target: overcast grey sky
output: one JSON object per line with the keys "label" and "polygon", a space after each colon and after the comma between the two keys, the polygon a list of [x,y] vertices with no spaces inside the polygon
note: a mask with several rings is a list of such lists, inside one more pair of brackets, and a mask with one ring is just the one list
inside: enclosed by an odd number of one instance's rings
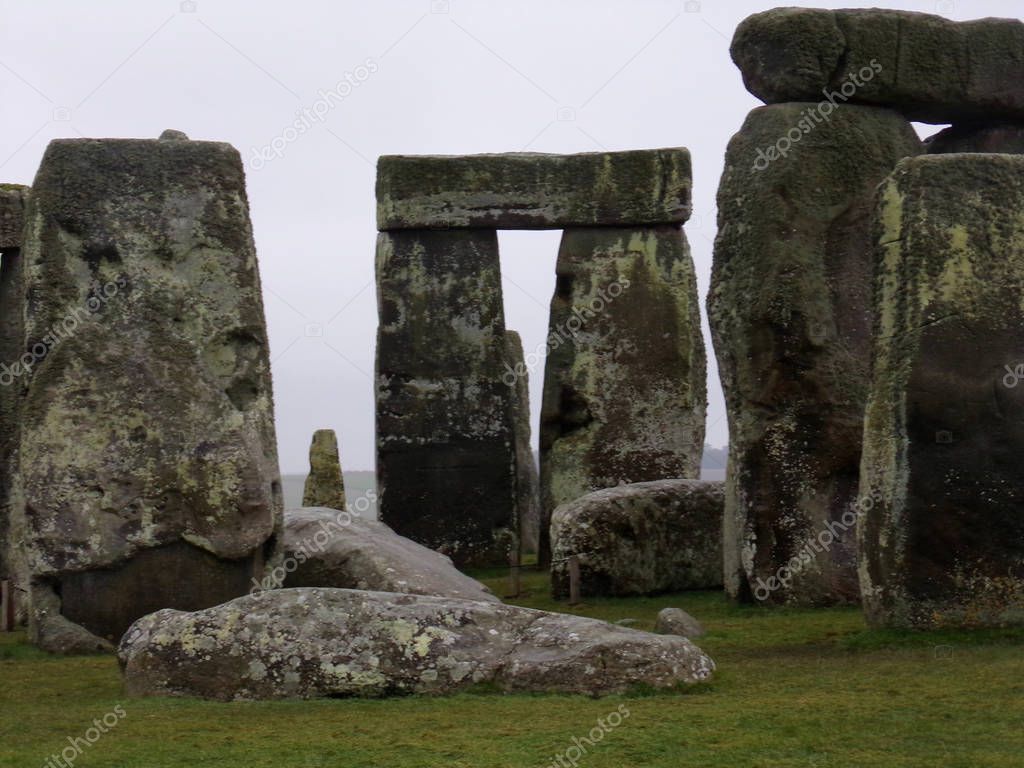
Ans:
{"label": "overcast grey sky", "polygon": [[[374,159],[385,153],[572,152],[686,145],[694,158],[694,218],[685,226],[693,249],[702,304],[709,280],[715,224],[714,197],[727,141],[757,101],[746,92],[727,52],[732,32],[743,17],[776,4],[749,0],[422,0],[246,2],[242,0],[34,0],[0,0],[0,181],[30,183],[48,141],[63,137],[156,137],[164,128],[175,127],[195,138],[234,143],[246,160],[248,188],[269,324],[282,472],[304,472],[310,434],[319,427],[337,429],[346,470],[373,468],[374,415],[372,379],[376,309],[374,285]],[[527,352],[543,346],[559,232],[500,233],[507,326],[521,332]],[[955,19],[1021,15],[1021,0],[932,0],[879,2],[789,3],[823,7],[884,7],[938,13]],[[709,341],[708,442],[719,446],[727,441],[726,419]],[[285,128],[341,82],[328,111],[297,138]],[[542,371],[530,380],[535,431]],[[255,152],[275,141],[281,157],[254,160]]]}

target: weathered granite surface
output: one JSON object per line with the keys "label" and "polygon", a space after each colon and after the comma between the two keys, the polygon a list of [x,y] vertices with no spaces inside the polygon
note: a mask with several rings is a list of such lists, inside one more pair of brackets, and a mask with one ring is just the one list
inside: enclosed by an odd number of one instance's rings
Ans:
{"label": "weathered granite surface", "polygon": [[928,154],[967,153],[997,153],[1020,154],[1024,153],[1024,124],[995,122],[991,124],[965,124],[950,126],[926,140],[924,145]]}
{"label": "weathered granite surface", "polygon": [[265,322],[241,159],[228,144],[181,140],[53,140],[44,155],[27,208],[20,297],[26,309],[17,377],[24,388],[12,496],[12,536],[20,542],[17,567],[31,591],[30,635],[39,645],[61,652],[47,623],[62,617],[102,640],[115,642],[135,619],[161,607],[204,608],[243,594],[274,553],[281,523],[281,502]]}
{"label": "weathered granite surface", "polygon": [[680,148],[572,154],[509,153],[456,156],[418,156],[386,155],[379,158],[377,168],[377,220],[379,230],[438,228],[533,229],[602,225],[623,226],[681,224],[689,218],[691,199],[691,167],[688,149]]}
{"label": "weathered granite surface", "polygon": [[30,188],[24,185],[0,183],[0,251],[20,248],[23,235],[24,211]]}
{"label": "weathered granite surface", "polygon": [[[871,354],[873,256],[869,228],[875,189],[902,157],[919,153],[922,147],[910,124],[896,112],[865,106],[841,106],[772,161],[764,151],[801,120],[813,104],[776,104],[753,110],[728,146],[725,169],[718,192],[719,222],[707,308],[729,420],[730,442],[724,530],[725,588],[734,599],[819,604],[855,602],[859,599],[853,526],[838,527],[857,497],[863,416]],[[818,545],[820,536],[833,537],[826,547]],[[782,587],[775,586],[781,570]]]}
{"label": "weathered granite surface", "polygon": [[703,444],[706,402],[706,363],[693,262],[684,233],[676,226],[631,229],[607,228],[567,229],[563,235],[556,268],[556,286],[551,305],[540,430],[541,491],[542,495],[541,553],[547,552],[546,529],[554,508],[590,492],[622,484],[674,477],[698,477]]}
{"label": "weathered granite surface", "polygon": [[456,231],[408,231],[379,233],[377,246],[378,326],[376,372],[377,473],[380,519],[401,535],[449,555],[459,565],[508,565],[509,551],[514,548],[517,486],[512,402],[517,393],[502,380],[507,355],[497,239],[494,230],[460,230]]}
{"label": "weathered granite surface", "polygon": [[879,189],[875,228],[877,281],[874,376],[865,420],[859,522],[860,580],[867,620],[874,626],[929,628],[1024,625],[1024,472],[1020,458],[1024,445],[1024,198],[1024,156],[1003,154],[952,154],[905,159]]}
{"label": "weathered granite surface", "polygon": [[137,621],[123,638],[119,651],[128,696],[193,696],[223,700],[246,700],[327,697],[376,697],[418,693],[438,695],[460,692],[482,684],[509,692],[545,691],[599,695],[624,692],[638,686],[662,689],[709,680],[715,663],[686,638],[644,633],[585,618],[478,601],[334,589],[287,589],[267,592],[194,613],[164,610]]}
{"label": "weathered granite surface", "polygon": [[552,592],[557,599],[569,594],[568,556],[576,554],[580,564],[582,596],[647,595],[670,591],[719,588],[722,584],[722,519],[724,504],[724,483],[695,480],[668,479],[620,486],[591,493],[555,509],[551,523],[552,557]]}
{"label": "weathered granite surface", "polygon": [[503,379],[514,391],[512,402],[512,417],[515,440],[516,480],[517,495],[516,528],[519,540],[520,553],[536,553],[539,545],[540,503],[539,471],[532,447],[531,436],[529,390],[529,371],[525,363],[522,341],[517,332],[508,330],[506,334],[507,351]]}
{"label": "weathered granite surface", "polygon": [[283,577],[280,583],[271,586],[298,587],[329,587],[451,597],[472,600],[498,601],[482,583],[459,572],[448,557],[398,535],[382,522],[366,520],[351,512],[319,507],[290,510],[285,512]]}
{"label": "weathered granite surface", "polygon": [[881,9],[841,9],[778,8],[749,16],[736,28],[731,47],[732,58],[741,71],[747,90],[767,103],[832,101],[868,104],[896,109],[912,120],[933,123],[1024,117],[1024,24],[1020,20],[987,18],[956,23],[936,15]]}

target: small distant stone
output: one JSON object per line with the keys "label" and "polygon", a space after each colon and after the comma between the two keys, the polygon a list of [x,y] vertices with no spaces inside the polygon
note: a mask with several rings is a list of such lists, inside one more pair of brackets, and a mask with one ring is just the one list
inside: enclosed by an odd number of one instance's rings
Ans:
{"label": "small distant stone", "polygon": [[622,618],[624,619],[617,620],[614,624],[621,626],[632,626],[636,624],[638,620],[634,618]]}
{"label": "small distant stone", "polygon": [[187,134],[181,131],[173,129],[166,129],[160,134],[159,139],[162,140],[167,140],[188,141],[189,137]]}
{"label": "small distant stone", "polygon": [[680,608],[669,607],[660,611],[656,619],[655,630],[656,634],[675,635],[690,638],[704,635],[705,631],[701,623]]}

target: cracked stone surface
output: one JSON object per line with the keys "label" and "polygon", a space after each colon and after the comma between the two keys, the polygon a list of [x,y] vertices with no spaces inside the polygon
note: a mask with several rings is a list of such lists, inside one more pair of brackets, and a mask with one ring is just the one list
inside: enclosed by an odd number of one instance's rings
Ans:
{"label": "cracked stone surface", "polygon": [[941,124],[961,121],[1024,118],[1024,24],[1020,20],[988,18],[956,23],[936,15],[880,9],[847,9],[839,10],[779,8],[748,16],[736,29],[731,46],[732,59],[741,70],[747,90],[767,103],[819,102],[830,97],[837,103],[865,103],[899,110],[911,120]]}
{"label": "cracked stone surface", "polygon": [[590,619],[477,601],[336,589],[285,589],[242,598],[194,614],[165,609],[135,622],[118,648],[128,696],[192,696],[223,700],[246,700],[329,697],[376,697],[409,694],[451,694],[483,684],[508,692],[554,692],[601,695],[625,692],[637,686],[665,689],[705,681],[714,673],[714,662],[686,638],[645,633]]}
{"label": "cracked stone surface", "polygon": [[58,615],[105,641],[116,642],[133,620],[160,607],[203,608],[245,593],[275,551],[282,511],[265,322],[241,159],[229,144],[183,140],[80,139],[51,141],[40,165],[25,215],[27,236],[22,247],[18,297],[25,307],[21,348],[39,352],[17,379],[23,392],[12,499],[11,537],[19,541],[17,566],[37,606],[48,605],[44,592],[62,596],[58,608],[30,612],[30,633],[37,643],[58,652],[44,623]]}
{"label": "cracked stone surface", "polygon": [[1004,154],[927,155],[904,160],[879,189],[873,238],[877,244],[875,366],[865,422],[859,522],[860,580],[867,619],[874,626],[929,628],[1024,625],[1024,486],[1020,457],[1024,447],[1024,192],[1024,156]]}
{"label": "cracked stone surface", "polygon": [[[718,192],[719,220],[707,309],[729,419],[730,439],[723,535],[726,591],[735,599],[814,604],[858,602],[854,531],[835,527],[856,500],[862,432],[871,353],[873,257],[869,231],[875,188],[903,157],[921,153],[921,144],[909,123],[898,113],[873,107],[843,106],[772,162],[757,159],[805,115],[808,103],[770,105],[753,110],[727,147],[726,164]],[[837,539],[826,548],[818,546],[818,537],[830,527]],[[786,584],[774,589],[772,581],[783,567]]]}
{"label": "cracked stone surface", "polygon": [[301,508],[285,512],[284,547],[284,587],[331,587],[453,597],[476,600],[498,601],[483,584],[459,572],[448,557],[401,536],[379,521],[364,519],[353,513],[325,508]]}

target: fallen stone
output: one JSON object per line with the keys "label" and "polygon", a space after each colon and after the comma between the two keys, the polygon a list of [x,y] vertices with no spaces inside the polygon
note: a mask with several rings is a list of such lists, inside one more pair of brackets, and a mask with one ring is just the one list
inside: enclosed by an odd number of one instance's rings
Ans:
{"label": "fallen stone", "polygon": [[866,615],[871,626],[920,628],[1024,625],[1024,480],[1020,458],[1024,445],[1024,324],[1024,156],[1004,154],[927,155],[902,161],[879,190],[874,239],[877,244],[875,367],[865,425],[858,530],[861,586]]}
{"label": "fallen stone", "polygon": [[722,482],[671,479],[633,484],[597,491],[556,509],[551,521],[552,557],[552,590],[556,599],[569,594],[568,556],[577,555],[580,565],[582,596],[646,595],[670,591],[719,588],[722,584],[721,529],[724,503]]}
{"label": "fallen stone", "polygon": [[802,120],[811,104],[776,104],[753,110],[728,146],[725,169],[718,192],[719,222],[707,308],[730,425],[730,449],[724,530],[725,591],[736,600],[807,604],[853,603],[859,601],[852,508],[857,496],[863,413],[868,385],[871,349],[873,260],[869,226],[874,190],[901,158],[921,152],[921,144],[908,121],[895,112],[864,106],[840,106],[824,124],[816,125],[772,161],[765,151]]}
{"label": "fallen stone", "polygon": [[521,337],[514,331],[506,331],[507,354],[504,378],[506,383],[515,390],[512,402],[512,418],[515,437],[516,479],[517,497],[516,526],[519,540],[520,554],[529,553],[535,554],[538,550],[540,531],[540,495],[538,466],[532,449],[530,420],[531,416],[529,401],[529,371],[525,363]]}
{"label": "fallen stone", "polygon": [[[281,492],[277,462],[268,353],[260,285],[240,157],[228,144],[186,141],[79,139],[51,141],[39,168],[28,203],[20,280],[24,314],[21,348],[30,352],[19,377],[23,388],[11,535],[19,541],[17,568],[31,594],[29,637],[46,649],[65,650],[49,641],[48,622],[60,616],[102,640],[116,642],[135,619],[160,608],[199,609],[242,595],[275,554],[281,526]],[[46,593],[60,597],[58,610],[42,597]]]}
{"label": "fallen stone", "polygon": [[337,510],[344,510],[346,503],[343,475],[340,463],[336,434],[333,430],[324,429],[314,432],[309,453],[310,471],[304,483],[303,507],[326,507]]}
{"label": "fallen stone", "polygon": [[657,617],[654,631],[658,634],[675,635],[686,637],[699,637],[705,634],[705,630],[699,621],[680,608],[668,607],[661,610]]}
{"label": "fallen stone", "polygon": [[324,697],[376,697],[409,694],[451,694],[483,684],[508,692],[555,692],[594,695],[621,693],[640,686],[666,690],[710,679],[715,666],[712,660],[686,638],[648,634],[590,619],[479,601],[334,589],[293,589],[265,592],[191,614],[166,609],[137,621],[123,638],[119,650],[127,696],[193,696],[224,701]]}
{"label": "fallen stone", "polygon": [[401,535],[450,556],[458,566],[507,566],[515,543],[517,488],[513,402],[516,391],[503,380],[507,352],[497,238],[494,230],[394,231],[378,235],[377,270],[379,319],[376,363],[377,473],[380,519]]}
{"label": "fallen stone", "polygon": [[836,9],[777,8],[750,16],[737,27],[730,50],[748,90],[767,103],[793,102],[862,103],[899,110],[911,120],[935,123],[1024,117],[1024,24],[1020,20],[988,18],[957,23],[935,15],[880,9]]}
{"label": "fallen stone", "polygon": [[22,185],[14,184],[0,184],[0,252],[20,248],[23,235],[24,211],[30,188]]}
{"label": "fallen stone", "polygon": [[268,587],[327,587],[439,596],[475,600],[497,601],[496,597],[481,583],[459,572],[448,557],[398,535],[382,522],[364,519],[350,512],[324,508],[302,508],[285,513],[283,579],[276,579],[277,573],[270,574]]}
{"label": "fallen stone", "polygon": [[548,526],[553,509],[590,492],[619,485],[675,477],[698,477],[703,445],[706,401],[706,363],[694,268],[685,236],[679,227],[631,229],[605,228],[568,229],[564,232],[556,266],[556,287],[551,303],[539,441],[542,504],[541,553],[546,557]]}
{"label": "fallen stone", "polygon": [[924,145],[928,154],[966,153],[995,153],[1024,154],[1024,124],[994,124],[981,126],[969,125],[952,126],[925,140]]}
{"label": "fallen stone", "polygon": [[379,230],[444,228],[537,229],[600,225],[627,226],[682,224],[690,215],[691,169],[689,152],[683,148],[569,154],[509,153],[460,156],[381,156],[377,166],[377,218]]}

